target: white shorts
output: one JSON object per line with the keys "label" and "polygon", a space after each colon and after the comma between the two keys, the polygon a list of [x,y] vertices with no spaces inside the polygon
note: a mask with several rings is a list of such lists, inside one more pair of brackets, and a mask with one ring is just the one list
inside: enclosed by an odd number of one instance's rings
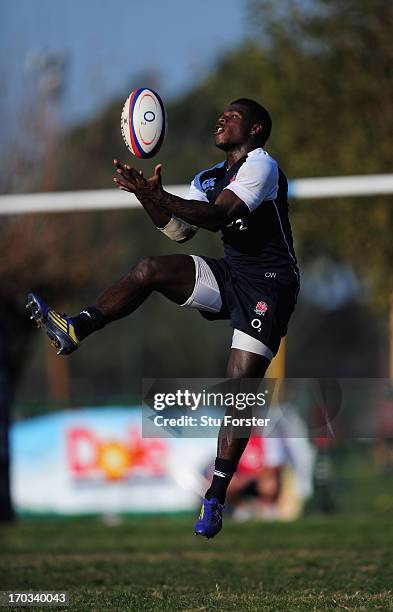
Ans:
{"label": "white shorts", "polygon": [[[206,261],[200,256],[190,255],[193,259],[195,266],[195,283],[193,291],[188,299],[182,306],[188,307],[210,312],[217,313],[222,309],[222,301],[219,286],[213,273]],[[273,358],[274,354],[264,343],[237,329],[234,329],[231,348],[235,348],[249,352],[261,355],[270,360]]]}

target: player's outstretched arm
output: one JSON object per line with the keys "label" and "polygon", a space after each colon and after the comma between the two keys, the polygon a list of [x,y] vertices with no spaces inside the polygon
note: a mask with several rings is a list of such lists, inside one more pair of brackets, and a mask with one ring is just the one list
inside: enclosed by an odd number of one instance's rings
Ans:
{"label": "player's outstretched arm", "polygon": [[[172,220],[173,214],[165,210],[152,198],[148,197],[150,191],[154,191],[158,186],[157,182],[162,189],[161,182],[160,173],[157,166],[153,174],[149,179],[145,179],[142,172],[131,168],[128,164],[124,164],[115,159],[114,164],[117,176],[114,179],[120,189],[133,193],[137,196],[143,207],[156,227],[160,229],[170,238],[180,243],[184,243],[190,239],[195,235],[195,229],[185,223],[184,222],[180,232],[176,226],[177,224]],[[137,183],[140,187],[146,183],[149,185],[149,190],[143,198],[139,198],[133,188]],[[132,170],[137,173],[132,183],[130,180],[131,177],[130,172]],[[164,228],[170,227],[169,231]]]}
{"label": "player's outstretched arm", "polygon": [[151,201],[158,209],[169,215],[174,214],[188,223],[212,231],[217,231],[237,218],[247,216],[249,211],[244,202],[230,190],[224,190],[217,199],[214,205],[196,200],[187,200],[166,192],[163,188],[161,182],[161,165],[157,165],[153,175],[149,179],[145,179],[142,174],[127,165],[119,177],[115,177],[115,181],[121,189],[134,193],[144,207]]}
{"label": "player's outstretched arm", "polygon": [[215,232],[220,230],[237,219],[247,217],[249,213],[249,209],[246,205],[236,194],[231,191],[224,189],[218,197],[213,205],[209,203],[198,200],[186,200],[163,191],[160,201],[162,207],[188,222],[205,229]]}

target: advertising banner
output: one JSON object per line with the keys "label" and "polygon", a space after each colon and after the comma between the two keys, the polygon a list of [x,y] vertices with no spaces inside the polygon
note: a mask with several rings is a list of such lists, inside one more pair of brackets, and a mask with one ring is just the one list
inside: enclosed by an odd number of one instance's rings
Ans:
{"label": "advertising banner", "polygon": [[[215,437],[183,437],[187,429],[171,425],[171,418],[167,427],[160,426],[161,437],[147,437],[143,435],[143,421],[160,418],[163,411],[143,416],[141,408],[115,407],[91,408],[65,411],[37,417],[14,423],[11,428],[11,480],[13,501],[18,512],[67,515],[172,512],[194,511],[199,504],[212,475],[217,442]],[[282,418],[283,411],[291,417],[290,432],[297,431],[299,438],[279,433],[272,418],[274,437],[252,436],[239,465],[239,474],[246,474],[250,482],[265,475],[267,470],[291,469],[294,485],[292,496],[301,499],[309,497],[312,487],[313,452],[307,437],[307,430],[293,407],[286,411],[282,408],[275,411],[277,423],[289,423],[289,417]]]}

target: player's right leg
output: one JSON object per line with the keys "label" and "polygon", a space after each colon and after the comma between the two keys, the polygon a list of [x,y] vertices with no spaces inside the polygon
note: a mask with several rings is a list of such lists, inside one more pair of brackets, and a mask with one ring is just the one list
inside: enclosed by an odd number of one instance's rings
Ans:
{"label": "player's right leg", "polygon": [[38,326],[42,327],[60,354],[69,354],[76,350],[83,339],[111,322],[129,315],[141,305],[153,291],[157,291],[178,304],[184,304],[193,293],[196,275],[194,261],[189,255],[168,255],[170,256],[147,257],[142,258],[129,272],[102,293],[93,305],[84,309],[74,318],[50,308],[37,294],[29,293],[27,306],[31,315],[31,319],[35,320]]}
{"label": "player's right leg", "polygon": [[[202,502],[201,512],[195,525],[195,535],[201,535],[209,539],[215,537],[222,528],[222,515],[227,489],[236,470],[240,459],[247,445],[251,432],[251,427],[242,429],[242,438],[237,435],[236,427],[222,424],[219,433],[213,478]],[[270,362],[262,353],[264,351],[262,343],[250,345],[251,338],[244,335],[242,349],[232,347],[230,353],[227,369],[227,375],[231,382],[230,387],[232,395],[238,392],[251,392],[255,394]],[[238,415],[235,405],[227,408],[225,414],[233,417]],[[245,417],[251,417],[253,412],[249,409],[245,409],[241,415]],[[259,352],[251,352],[250,348]]]}

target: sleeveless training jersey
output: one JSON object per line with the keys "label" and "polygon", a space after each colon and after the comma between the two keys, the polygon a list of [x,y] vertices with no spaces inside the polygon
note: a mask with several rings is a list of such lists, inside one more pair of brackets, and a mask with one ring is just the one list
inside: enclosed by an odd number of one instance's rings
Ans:
{"label": "sleeveless training jersey", "polygon": [[257,148],[240,159],[228,170],[225,162],[221,162],[212,167],[197,174],[191,184],[188,198],[213,204],[223,189],[230,189],[246,204],[251,213],[245,217],[236,220],[222,230],[225,258],[235,267],[243,269],[248,266],[275,269],[286,269],[299,278],[290,223],[288,217],[287,180],[277,163],[263,148]]}

